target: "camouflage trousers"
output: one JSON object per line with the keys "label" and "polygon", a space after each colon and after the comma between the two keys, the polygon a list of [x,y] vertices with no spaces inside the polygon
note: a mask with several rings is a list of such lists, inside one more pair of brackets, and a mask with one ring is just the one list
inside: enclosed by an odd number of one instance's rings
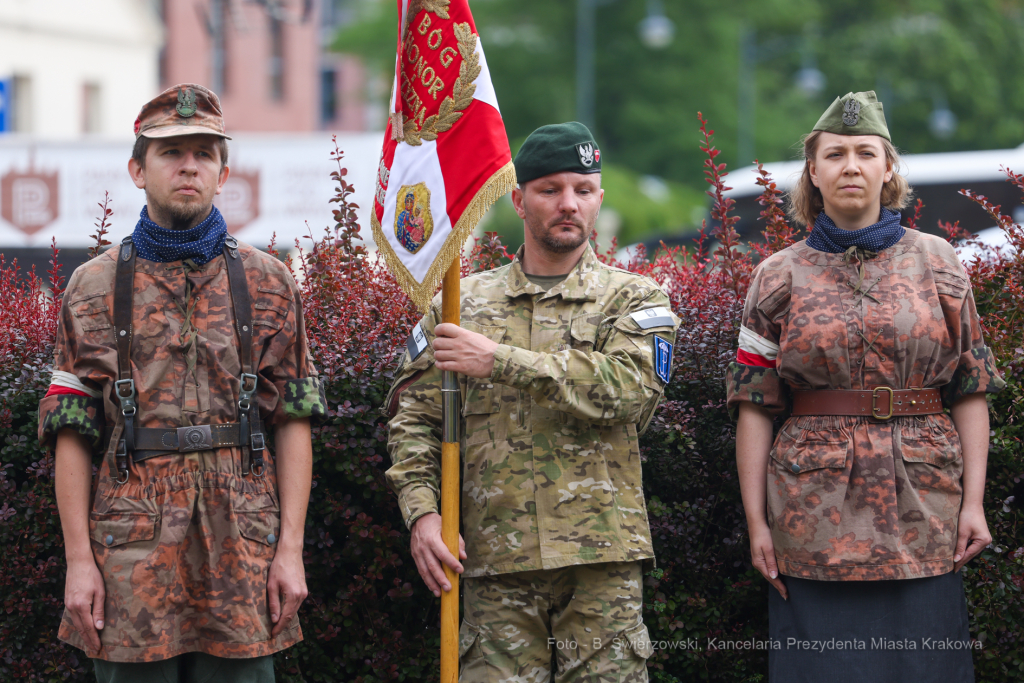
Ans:
{"label": "camouflage trousers", "polygon": [[529,571],[464,579],[464,617],[460,630],[460,683],[647,683],[646,660],[652,652],[646,627],[642,621],[642,573],[640,561],[586,564],[550,570]]}

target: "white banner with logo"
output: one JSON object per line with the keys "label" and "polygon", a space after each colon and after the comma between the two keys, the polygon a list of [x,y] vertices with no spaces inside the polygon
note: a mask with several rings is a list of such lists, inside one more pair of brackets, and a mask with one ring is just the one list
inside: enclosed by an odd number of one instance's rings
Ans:
{"label": "white banner with logo", "polygon": [[[146,194],[134,186],[127,169],[132,143],[95,141],[45,142],[0,137],[0,249],[47,247],[54,236],[60,248],[84,248],[95,244],[91,238],[105,192],[110,194],[113,213],[108,239],[115,243],[134,229]],[[223,191],[214,202],[224,216],[232,235],[258,248],[266,248],[275,232],[281,249],[293,248],[295,238],[302,240],[308,234],[307,221],[317,239],[333,223],[335,183],[329,177],[338,165],[329,157],[333,147],[330,133],[319,134],[235,135],[229,143],[230,176]],[[349,198],[359,205],[358,216],[368,242],[375,173],[381,150],[381,133],[338,135],[338,145],[345,154],[342,164],[355,191]]]}

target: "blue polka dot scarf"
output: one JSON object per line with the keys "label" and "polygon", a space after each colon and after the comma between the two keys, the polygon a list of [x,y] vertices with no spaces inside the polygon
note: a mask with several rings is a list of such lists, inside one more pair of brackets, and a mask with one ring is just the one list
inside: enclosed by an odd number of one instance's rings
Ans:
{"label": "blue polka dot scarf", "polygon": [[854,231],[845,230],[839,227],[822,211],[817,217],[811,233],[806,242],[808,246],[820,251],[837,254],[846,252],[849,248],[854,247],[877,253],[898,243],[907,231],[900,225],[901,214],[882,207],[880,221],[870,226]]}
{"label": "blue polka dot scarf", "polygon": [[208,217],[190,230],[174,230],[163,228],[150,220],[147,209],[144,205],[132,239],[140,257],[152,261],[164,263],[191,258],[197,265],[202,265],[212,260],[222,252],[227,234],[226,223],[217,208],[213,207]]}

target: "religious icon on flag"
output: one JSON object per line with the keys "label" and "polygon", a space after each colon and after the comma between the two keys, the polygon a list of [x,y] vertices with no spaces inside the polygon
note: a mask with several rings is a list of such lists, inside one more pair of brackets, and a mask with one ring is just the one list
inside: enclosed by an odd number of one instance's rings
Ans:
{"label": "religious icon on flag", "polygon": [[447,268],[461,252],[463,244],[491,204],[512,189],[516,183],[509,145],[484,55],[467,0],[398,0],[399,32],[395,77],[390,106],[390,114],[380,161],[371,223],[377,247],[400,285],[420,309],[425,311]]}

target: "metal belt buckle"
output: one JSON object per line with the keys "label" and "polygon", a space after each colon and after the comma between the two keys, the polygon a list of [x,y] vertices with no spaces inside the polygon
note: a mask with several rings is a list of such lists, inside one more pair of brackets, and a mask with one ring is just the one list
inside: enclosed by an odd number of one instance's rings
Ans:
{"label": "metal belt buckle", "polygon": [[[888,420],[892,418],[894,411],[894,390],[886,385],[881,387],[876,387],[872,392],[872,415],[875,419],[882,420]],[[879,414],[879,410],[876,404],[878,397],[880,391],[888,393],[889,405],[887,414]]]}
{"label": "metal belt buckle", "polygon": [[250,445],[251,450],[256,451],[261,451],[265,449],[265,445],[264,436],[262,433],[253,433],[250,437],[251,444]]}
{"label": "metal belt buckle", "polygon": [[178,452],[188,452],[206,450],[210,450],[213,448],[211,427],[208,425],[181,427],[177,428],[178,446]]}

